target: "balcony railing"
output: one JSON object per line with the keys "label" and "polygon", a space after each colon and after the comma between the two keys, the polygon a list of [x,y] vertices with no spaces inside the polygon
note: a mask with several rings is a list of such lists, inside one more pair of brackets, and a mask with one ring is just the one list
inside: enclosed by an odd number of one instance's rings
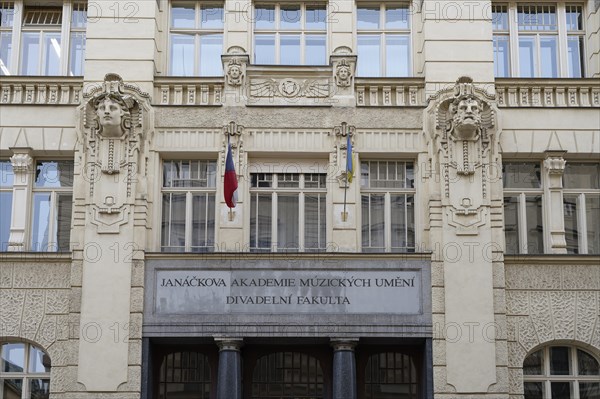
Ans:
{"label": "balcony railing", "polygon": [[496,88],[498,107],[504,107],[600,107],[600,81],[595,79],[509,79],[496,79]]}
{"label": "balcony railing", "polygon": [[0,104],[37,105],[45,104],[58,105],[79,105],[82,99],[83,77],[49,77],[37,76],[33,77],[25,76],[3,76],[0,85]]}
{"label": "balcony railing", "polygon": [[392,79],[370,78],[355,78],[355,89],[356,105],[360,107],[375,107],[379,106],[386,107],[396,107],[425,106],[425,86],[424,79],[420,78],[400,78]]}
{"label": "balcony railing", "polygon": [[154,105],[176,105],[199,106],[222,106],[223,96],[224,78],[220,77],[211,78],[189,77],[156,77],[154,83],[154,94],[153,99]]}

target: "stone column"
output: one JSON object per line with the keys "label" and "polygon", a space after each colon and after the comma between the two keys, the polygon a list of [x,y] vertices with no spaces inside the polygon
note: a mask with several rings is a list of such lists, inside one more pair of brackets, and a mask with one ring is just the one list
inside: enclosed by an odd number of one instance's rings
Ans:
{"label": "stone column", "polygon": [[333,399],[357,399],[356,366],[354,349],[358,342],[358,339],[333,339],[330,341],[334,351],[333,366]]}
{"label": "stone column", "polygon": [[562,179],[566,164],[563,156],[567,151],[545,151],[544,172],[546,180],[543,184],[546,198],[546,219],[549,222],[550,240],[549,246],[551,253],[567,253],[564,221],[564,217],[555,217],[555,215],[562,215],[563,211],[563,184]]}
{"label": "stone column", "polygon": [[214,339],[220,348],[219,357],[217,389],[217,399],[242,399],[241,366],[241,357],[240,350],[243,345],[243,339],[233,338]]}
{"label": "stone column", "polygon": [[18,252],[25,250],[25,244],[27,240],[25,236],[27,215],[30,204],[30,197],[28,194],[28,190],[31,184],[33,173],[33,159],[31,155],[32,148],[10,148],[14,155],[10,159],[12,164],[14,177],[13,182],[13,193],[10,232],[8,243],[8,251]]}

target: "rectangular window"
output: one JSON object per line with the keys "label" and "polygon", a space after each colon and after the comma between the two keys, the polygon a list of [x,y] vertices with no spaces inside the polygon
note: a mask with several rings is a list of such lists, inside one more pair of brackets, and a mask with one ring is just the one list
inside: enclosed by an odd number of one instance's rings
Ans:
{"label": "rectangular window", "polygon": [[506,253],[512,254],[519,253],[543,253],[544,247],[542,213],[543,192],[541,178],[540,163],[514,162],[508,162],[503,164],[504,206]]}
{"label": "rectangular window", "polygon": [[31,226],[31,250],[43,252],[70,251],[70,239],[72,212],[72,200],[74,165],[74,161],[39,161],[36,165],[35,180],[33,186],[33,204]]}
{"label": "rectangular window", "polygon": [[0,2],[0,76],[5,75],[10,75],[10,71],[12,58],[12,44],[14,20],[14,16],[15,12],[14,7],[14,3],[10,2]]}
{"label": "rectangular window", "polygon": [[309,252],[324,251],[326,247],[326,174],[296,173],[252,173],[251,178],[250,250],[255,252],[286,251],[304,251]]}
{"label": "rectangular window", "polygon": [[326,5],[317,3],[283,4],[256,4],[255,9],[254,34],[254,63],[265,65],[326,65],[328,61],[326,44],[327,24]]}
{"label": "rectangular window", "polygon": [[412,74],[411,62],[410,29],[410,14],[408,5],[392,5],[383,3],[371,5],[358,5],[357,10],[357,49],[358,53],[357,76],[364,77],[406,77]]}
{"label": "rectangular window", "polygon": [[223,72],[221,57],[223,50],[224,11],[222,3],[196,2],[173,2],[171,6],[170,27],[169,72],[170,76],[221,76]]}
{"label": "rectangular window", "polygon": [[587,163],[567,162],[563,179],[563,196],[565,229],[568,253],[579,254],[600,254],[600,163]]}
{"label": "rectangular window", "polygon": [[161,236],[161,252],[209,252],[214,251],[215,242],[216,182],[216,161],[184,160],[163,161],[162,215]]}
{"label": "rectangular window", "polygon": [[13,190],[14,176],[12,168],[12,163],[9,161],[0,161],[0,252],[7,251],[9,239],[11,222],[12,208]]}
{"label": "rectangular window", "polygon": [[87,10],[87,3],[74,3],[72,7],[71,20],[70,29],[71,27],[70,40],[69,65],[69,76],[83,76],[84,72],[85,51],[86,45]]}
{"label": "rectangular window", "polygon": [[570,77],[579,78],[584,76],[584,56],[583,52],[585,35],[583,23],[583,6],[559,2],[546,4],[519,4],[510,7],[505,4],[493,4],[492,9],[493,41],[494,51],[495,77],[547,78]]}
{"label": "rectangular window", "polygon": [[414,168],[412,163],[393,161],[361,161],[361,207],[362,229],[362,252],[415,252],[414,189]]}

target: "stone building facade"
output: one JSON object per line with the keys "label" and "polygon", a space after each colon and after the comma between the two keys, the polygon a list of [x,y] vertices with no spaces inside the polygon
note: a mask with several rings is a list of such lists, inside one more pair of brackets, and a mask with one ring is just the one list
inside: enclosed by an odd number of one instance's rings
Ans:
{"label": "stone building facade", "polygon": [[[54,1],[0,0],[0,398],[202,398],[469,399],[600,398],[600,2],[592,0],[521,1],[351,0],[296,2],[236,0]],[[227,154],[232,158],[238,181],[236,207],[229,208],[223,195]]]}

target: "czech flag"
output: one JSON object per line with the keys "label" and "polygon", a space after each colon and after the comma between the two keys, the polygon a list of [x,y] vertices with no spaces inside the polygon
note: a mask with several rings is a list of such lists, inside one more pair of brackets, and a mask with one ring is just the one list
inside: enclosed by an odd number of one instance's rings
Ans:
{"label": "czech flag", "polygon": [[237,201],[237,192],[238,186],[237,177],[232,156],[232,151],[230,143],[228,137],[228,149],[226,159],[226,165],[224,179],[224,198],[226,203],[229,208],[235,208]]}
{"label": "czech flag", "polygon": [[347,176],[347,180],[349,183],[352,182],[353,176],[353,151],[352,142],[350,134],[348,134],[347,137],[347,161],[346,168]]}

